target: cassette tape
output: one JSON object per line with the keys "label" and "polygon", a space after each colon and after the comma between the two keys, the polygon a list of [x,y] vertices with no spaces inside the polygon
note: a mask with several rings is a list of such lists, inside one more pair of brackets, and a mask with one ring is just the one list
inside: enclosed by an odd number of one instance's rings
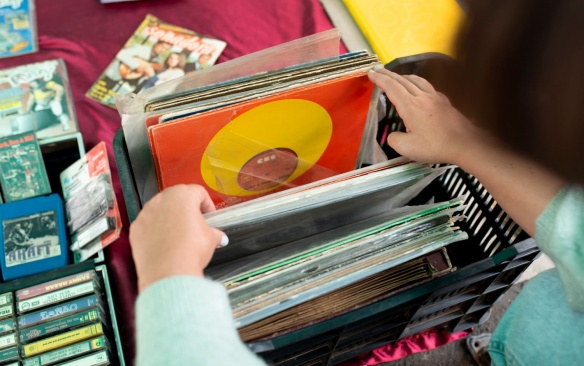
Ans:
{"label": "cassette tape", "polygon": [[25,328],[72,314],[93,308],[99,308],[103,313],[103,308],[101,304],[101,299],[98,294],[95,294],[74,300],[30,313],[22,315],[18,317],[18,324],[19,328]]}
{"label": "cassette tape", "polygon": [[100,323],[88,326],[64,333],[22,346],[22,355],[25,357],[33,356],[60,348],[101,335],[103,335],[103,327]]}

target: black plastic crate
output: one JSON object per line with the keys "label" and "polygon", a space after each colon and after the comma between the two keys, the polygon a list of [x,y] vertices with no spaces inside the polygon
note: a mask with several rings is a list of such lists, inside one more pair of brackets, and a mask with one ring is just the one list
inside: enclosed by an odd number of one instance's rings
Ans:
{"label": "black plastic crate", "polygon": [[[469,239],[449,245],[448,251],[452,264],[458,270],[413,287],[361,308],[276,337],[266,341],[251,342],[247,345],[271,365],[331,365],[336,364],[383,345],[391,344],[402,338],[427,330],[441,327],[453,332],[469,329],[476,325],[493,304],[537,257],[540,253],[534,241],[513,222],[475,178],[458,168],[446,173],[432,183],[415,199],[421,203],[431,198],[437,201],[449,200],[460,195],[466,195],[465,219],[459,222],[460,228],[469,234]],[[120,128],[114,139],[113,147],[130,221],[134,220],[140,209],[140,205],[127,152],[123,132]],[[390,121],[392,131],[400,128],[399,121]]]}

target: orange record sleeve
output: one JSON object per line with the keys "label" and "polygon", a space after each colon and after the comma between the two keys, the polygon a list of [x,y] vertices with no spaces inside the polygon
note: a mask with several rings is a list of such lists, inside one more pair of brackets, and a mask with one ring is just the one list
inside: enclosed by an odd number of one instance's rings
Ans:
{"label": "orange record sleeve", "polygon": [[150,127],[148,133],[155,164],[160,190],[179,184],[199,184],[206,188],[218,209],[270,193],[312,182],[355,169],[357,164],[363,136],[366,129],[374,86],[367,78],[366,71],[305,86],[257,99],[228,106]]}

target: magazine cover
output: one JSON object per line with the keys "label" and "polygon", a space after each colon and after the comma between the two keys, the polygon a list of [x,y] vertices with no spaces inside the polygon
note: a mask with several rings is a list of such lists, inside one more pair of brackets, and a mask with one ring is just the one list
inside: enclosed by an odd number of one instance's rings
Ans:
{"label": "magazine cover", "polygon": [[207,37],[196,32],[166,23],[152,15],[148,15],[100,77],[87,93],[87,97],[114,108],[114,98],[115,94],[137,93],[142,90],[182,76],[187,73],[209,67],[214,64],[226,46],[224,41]]}
{"label": "magazine cover", "polygon": [[23,134],[0,138],[0,182],[5,201],[10,202],[50,193],[51,191],[41,152],[37,141],[33,132]]}
{"label": "magazine cover", "polygon": [[33,0],[0,0],[0,58],[20,55],[37,51],[36,25]]}
{"label": "magazine cover", "polygon": [[41,140],[76,132],[78,131],[65,64],[61,58],[42,62],[24,65],[8,69],[0,70],[0,137],[8,136],[25,132],[36,131],[37,138]]}

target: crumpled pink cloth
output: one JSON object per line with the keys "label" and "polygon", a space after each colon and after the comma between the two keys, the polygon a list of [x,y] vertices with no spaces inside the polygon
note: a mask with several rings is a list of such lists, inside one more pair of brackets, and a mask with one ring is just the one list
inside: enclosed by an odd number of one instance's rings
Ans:
{"label": "crumpled pink cloth", "polygon": [[416,334],[402,339],[391,345],[382,346],[371,351],[367,352],[341,364],[343,366],[372,366],[397,360],[412,354],[428,351],[439,347],[454,341],[462,339],[468,336],[473,331],[469,330],[452,334],[443,329],[435,329]]}

